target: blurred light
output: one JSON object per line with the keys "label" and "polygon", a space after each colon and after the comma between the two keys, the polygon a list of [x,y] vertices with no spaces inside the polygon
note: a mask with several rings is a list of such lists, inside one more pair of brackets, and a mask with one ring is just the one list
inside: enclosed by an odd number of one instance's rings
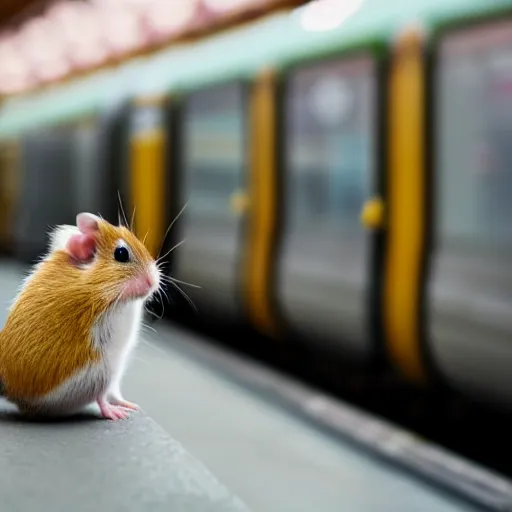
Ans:
{"label": "blurred light", "polygon": [[67,43],[69,46],[69,54],[75,64],[80,67],[85,67],[97,65],[108,58],[109,54],[108,47],[101,31],[100,14],[100,10],[96,8],[91,4],[81,3],[74,3],[72,9],[67,10],[65,16],[62,16],[62,22],[65,17],[65,35]]}
{"label": "blurred light", "polygon": [[296,12],[300,15],[302,28],[307,31],[316,32],[329,31],[337,28],[352,15],[360,9],[365,0],[316,0],[303,7],[299,8]]}
{"label": "blurred light", "polygon": [[261,0],[203,0],[203,4],[210,10],[215,12],[219,12],[225,13],[234,11],[238,11],[245,8],[254,6],[263,3]]}
{"label": "blurred light", "polygon": [[11,75],[7,77],[0,75],[0,94],[8,95],[13,94],[20,93],[27,90],[31,88],[35,85],[35,82],[27,77],[17,76],[16,77]]}
{"label": "blurred light", "polygon": [[122,6],[126,8],[130,8],[132,7],[139,8],[144,7],[149,4],[156,0],[91,0],[91,3],[95,4],[99,6],[106,6],[110,7],[111,6],[116,7]]}
{"label": "blurred light", "polygon": [[148,7],[144,14],[144,18],[152,34],[158,37],[174,35],[185,31],[192,26],[199,11],[200,4],[199,0],[175,0],[171,2],[168,0],[154,0]]}
{"label": "blurred light", "polygon": [[69,72],[70,68],[69,64],[63,51],[62,41],[58,38],[58,32],[54,28],[53,23],[43,17],[39,17],[28,22],[21,30],[15,38],[17,45],[21,52],[32,64],[34,70],[38,77],[45,81],[52,80],[63,76]]}
{"label": "blurred light", "polygon": [[10,33],[4,34],[0,37],[0,61],[2,65],[0,68],[0,94],[10,94],[20,92],[29,88],[34,85],[35,81],[27,62],[23,60],[19,52],[17,51],[14,43],[15,39],[15,34]]}
{"label": "blurred light", "polygon": [[141,24],[140,13],[135,10],[124,7],[110,5],[103,7],[99,7],[97,11],[99,20],[102,26],[104,37],[111,49],[117,54],[128,52],[142,46],[145,41],[145,39]]}
{"label": "blurred light", "polygon": [[76,28],[80,18],[80,6],[66,1],[63,1],[52,6],[47,13],[47,19],[53,23],[56,31],[60,32],[63,37],[68,43],[72,43],[77,39],[79,31]]}

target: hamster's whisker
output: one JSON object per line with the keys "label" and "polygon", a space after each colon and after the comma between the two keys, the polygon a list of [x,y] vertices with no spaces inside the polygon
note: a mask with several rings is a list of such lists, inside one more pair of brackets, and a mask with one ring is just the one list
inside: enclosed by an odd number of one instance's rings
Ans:
{"label": "hamster's whisker", "polygon": [[169,303],[169,298],[165,292],[162,288],[159,288],[158,292],[160,296],[162,308],[164,311],[165,307],[164,300],[164,295],[167,299]]}
{"label": "hamster's whisker", "polygon": [[[119,206],[125,223],[126,228],[127,227],[129,226],[125,212],[123,207],[121,197],[119,189],[117,192],[119,202]],[[120,223],[121,225],[121,222]]]}
{"label": "hamster's whisker", "polygon": [[167,237],[172,228],[177,221],[180,217],[188,205],[188,200],[184,205],[180,211],[173,220],[168,227],[164,235],[161,246],[158,252],[159,256],[163,248]]}
{"label": "hamster's whisker", "polygon": [[141,326],[144,328],[150,329],[152,332],[156,333],[157,331],[153,327],[149,325],[144,323],[145,322],[141,322]]}
{"label": "hamster's whisker", "polygon": [[132,214],[130,226],[130,231],[134,232],[134,224],[136,209],[136,207],[134,207]]}
{"label": "hamster's whisker", "polygon": [[167,272],[167,266],[171,265],[170,264],[170,262],[166,261],[159,261],[161,262],[156,262],[157,268],[159,271],[161,276],[165,276]]}
{"label": "hamster's whisker", "polygon": [[136,354],[134,357],[135,360],[147,365],[148,364],[150,364],[147,360],[141,357],[140,355]]}
{"label": "hamster's whisker", "polygon": [[152,343],[145,339],[141,339],[141,342],[147,346],[153,349],[160,354],[166,354],[165,350],[158,346],[154,343]]}
{"label": "hamster's whisker", "polygon": [[146,305],[145,307],[145,311],[149,314],[155,317],[156,318],[161,320],[161,317],[160,317],[154,312],[148,309]]}
{"label": "hamster's whisker", "polygon": [[[164,289],[162,288],[159,290],[161,294],[162,294],[166,297],[168,302],[172,302],[171,301],[168,295]],[[163,304],[162,305],[163,307]]]}
{"label": "hamster's whisker", "polygon": [[184,292],[176,282],[171,281],[170,283],[176,288],[189,304],[194,310],[196,313],[197,314],[198,313],[198,309],[197,308],[190,297]]}
{"label": "hamster's whisker", "polygon": [[[163,310],[164,308],[163,300],[161,294],[160,289],[157,289],[156,292],[155,296],[157,300],[157,302],[159,302],[162,307],[162,313],[160,316],[155,313],[154,316],[160,320],[163,318],[164,312]],[[149,310],[147,308],[147,306],[145,306],[147,311],[149,312]]]}
{"label": "hamster's whisker", "polygon": [[203,288],[199,285],[195,285],[195,284],[183,281],[180,280],[169,276],[164,276],[168,281],[166,282],[174,283],[183,284],[181,285],[189,286],[196,289],[200,289]]}
{"label": "hamster's whisker", "polygon": [[162,256],[157,259],[157,262],[159,262],[165,258],[170,254],[176,249],[183,244],[185,240],[182,240],[182,241],[178,243],[174,246],[166,253]]}
{"label": "hamster's whisker", "polygon": [[145,244],[147,237],[149,233],[150,229],[148,229],[143,239],[142,243]]}
{"label": "hamster's whisker", "polygon": [[169,284],[170,283],[164,282],[161,286],[162,292],[164,292],[166,296],[167,297],[170,304],[174,305],[174,300],[173,302],[172,296],[168,295],[165,291],[165,286]]}

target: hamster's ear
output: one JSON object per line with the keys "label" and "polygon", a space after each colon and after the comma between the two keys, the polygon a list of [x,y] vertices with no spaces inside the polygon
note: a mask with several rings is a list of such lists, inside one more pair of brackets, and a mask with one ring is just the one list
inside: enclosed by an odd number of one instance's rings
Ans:
{"label": "hamster's ear", "polygon": [[71,236],[67,243],[66,248],[67,252],[76,260],[83,263],[87,263],[93,260],[96,250],[96,240],[92,235],[79,233]]}
{"label": "hamster's ear", "polygon": [[92,214],[83,212],[77,215],[76,220],[77,226],[81,233],[90,235],[94,235],[95,233],[99,231],[99,224],[100,218]]}
{"label": "hamster's ear", "polygon": [[70,237],[66,245],[67,252],[76,260],[80,262],[87,263],[93,260],[96,250],[96,243],[95,236],[99,230],[99,217],[89,213],[79,213],[76,218],[77,227],[79,232]]}

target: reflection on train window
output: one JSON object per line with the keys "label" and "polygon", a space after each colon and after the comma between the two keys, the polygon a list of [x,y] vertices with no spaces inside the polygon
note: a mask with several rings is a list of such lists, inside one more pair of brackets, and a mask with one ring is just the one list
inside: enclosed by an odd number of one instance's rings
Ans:
{"label": "reflection on train window", "polygon": [[237,84],[192,94],[188,99],[185,107],[184,126],[184,154],[185,200],[189,200],[188,213],[204,215],[225,216],[230,215],[230,198],[239,186],[245,163],[245,113],[242,87]]}
{"label": "reflection on train window", "polygon": [[375,81],[373,61],[369,59],[358,59],[353,61],[329,62],[298,71],[289,82],[286,119],[287,149],[286,162],[288,170],[287,186],[289,195],[287,203],[289,221],[291,230],[312,228],[328,231],[360,231],[359,217],[363,203],[371,191],[374,161],[374,128],[376,116],[374,96]]}
{"label": "reflection on train window", "polygon": [[437,210],[438,231],[443,242],[470,244],[474,243],[512,244],[512,33],[509,22],[505,28],[495,27],[485,34],[480,31],[454,35],[445,40],[441,48],[437,86],[438,138],[436,196],[440,206]]}

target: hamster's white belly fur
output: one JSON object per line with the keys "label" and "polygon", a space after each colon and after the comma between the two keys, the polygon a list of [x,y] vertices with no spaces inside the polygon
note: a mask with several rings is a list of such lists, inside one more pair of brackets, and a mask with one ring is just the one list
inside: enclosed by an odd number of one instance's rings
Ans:
{"label": "hamster's white belly fur", "polygon": [[23,408],[56,414],[68,414],[78,411],[87,405],[110,394],[120,399],[120,382],[130,354],[136,343],[141,323],[143,307],[143,301],[136,301],[116,307],[104,315],[93,328],[92,339],[94,344],[101,354],[100,361],[87,366],[46,395],[31,403],[20,404]]}

